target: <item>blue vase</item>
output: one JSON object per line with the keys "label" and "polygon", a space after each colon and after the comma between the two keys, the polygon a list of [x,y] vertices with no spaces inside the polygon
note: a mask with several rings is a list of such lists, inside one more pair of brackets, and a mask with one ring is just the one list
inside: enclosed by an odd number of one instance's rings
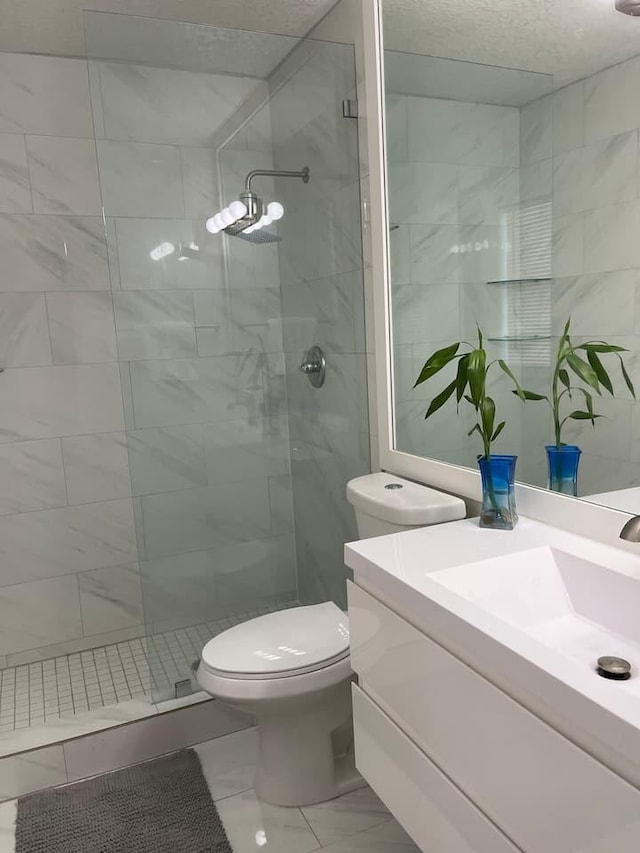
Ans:
{"label": "blue vase", "polygon": [[578,471],[581,452],[579,447],[571,445],[564,445],[559,446],[546,446],[548,465],[548,489],[571,496],[578,496]]}
{"label": "blue vase", "polygon": [[482,483],[482,507],[480,519],[480,527],[503,530],[513,530],[518,520],[515,498],[515,490],[514,485],[517,456],[511,455],[491,455],[487,458],[482,456],[478,460]]}

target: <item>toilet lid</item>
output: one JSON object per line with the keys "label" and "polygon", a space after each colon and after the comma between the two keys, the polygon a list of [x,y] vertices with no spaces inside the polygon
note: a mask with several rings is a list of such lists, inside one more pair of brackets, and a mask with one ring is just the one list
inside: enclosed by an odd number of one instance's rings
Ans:
{"label": "toilet lid", "polygon": [[210,640],[205,646],[202,653],[202,663],[210,669],[234,678],[273,678],[294,672],[298,674],[319,669],[347,656],[349,652],[349,633],[348,618],[332,601],[317,605],[292,608],[258,617],[228,629]]}

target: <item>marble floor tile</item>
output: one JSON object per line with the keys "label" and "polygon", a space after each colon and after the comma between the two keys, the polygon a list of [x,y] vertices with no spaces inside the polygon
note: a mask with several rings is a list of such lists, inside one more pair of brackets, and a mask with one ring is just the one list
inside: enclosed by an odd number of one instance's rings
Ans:
{"label": "marble floor tile", "polygon": [[319,848],[319,843],[300,810],[296,808],[285,808],[263,803],[259,801],[254,791],[248,791],[219,801],[217,807],[234,853],[253,853],[260,850],[270,853],[309,853]]}
{"label": "marble floor tile", "polygon": [[346,837],[369,829],[389,819],[390,814],[384,805],[369,787],[364,787],[327,802],[301,808],[302,813],[323,846],[327,846]]}
{"label": "marble floor tile", "polygon": [[198,745],[195,749],[198,755],[214,801],[220,800],[249,790],[253,787],[258,748],[258,732],[256,728],[252,728]]}
{"label": "marble floor tile", "polygon": [[396,821],[391,819],[367,831],[358,833],[324,848],[331,853],[419,853],[419,849],[408,835]]}

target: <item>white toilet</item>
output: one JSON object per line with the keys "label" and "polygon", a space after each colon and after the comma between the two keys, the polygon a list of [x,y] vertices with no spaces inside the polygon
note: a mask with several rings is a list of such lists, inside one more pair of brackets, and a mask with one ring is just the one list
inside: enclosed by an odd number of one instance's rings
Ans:
{"label": "white toilet", "polygon": [[[285,806],[299,806],[326,801],[363,785],[353,761],[348,618],[332,601],[316,605],[292,608],[253,619],[224,631],[205,644],[197,673],[198,684],[209,694],[255,716],[259,728],[260,750],[255,785],[258,796],[264,801]],[[347,486],[347,498],[354,507],[361,539],[465,517],[463,501],[394,476],[377,473],[354,479]]]}

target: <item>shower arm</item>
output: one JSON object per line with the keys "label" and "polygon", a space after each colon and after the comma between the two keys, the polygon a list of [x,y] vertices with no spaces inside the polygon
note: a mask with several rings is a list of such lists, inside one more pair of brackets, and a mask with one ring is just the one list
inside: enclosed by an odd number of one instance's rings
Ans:
{"label": "shower arm", "polygon": [[309,182],[310,178],[310,168],[305,166],[302,170],[298,171],[274,170],[254,170],[249,173],[245,180],[245,192],[252,192],[251,187],[251,182],[254,178],[262,176],[269,177],[279,177],[300,178],[305,184]]}

